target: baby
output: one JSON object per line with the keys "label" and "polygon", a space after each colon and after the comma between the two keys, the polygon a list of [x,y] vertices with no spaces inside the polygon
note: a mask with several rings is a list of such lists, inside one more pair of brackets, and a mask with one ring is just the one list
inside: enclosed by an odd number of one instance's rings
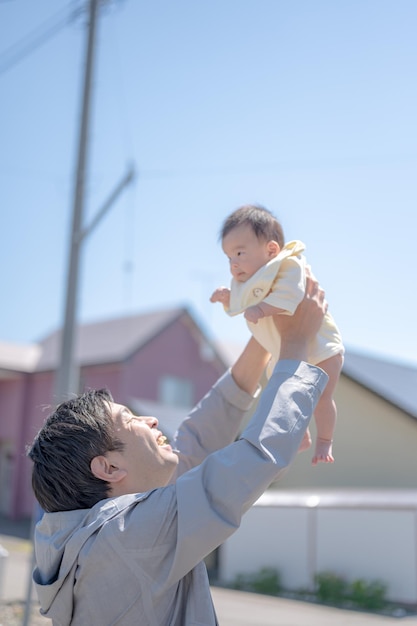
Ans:
{"label": "baby", "polygon": [[[279,356],[280,338],[272,316],[278,314],[292,315],[305,294],[306,260],[302,253],[306,247],[298,240],[284,244],[283,229],[271,212],[261,206],[247,205],[236,210],[226,219],[220,233],[223,250],[229,260],[232,277],[231,288],[221,287],[216,290],[209,300],[222,303],[227,313],[232,316],[243,313],[249,328],[255,338],[272,355],[268,369],[269,376]],[[333,395],[342,368],[344,349],[340,334],[331,316],[328,312],[319,332],[309,351],[309,362],[322,368],[329,375],[329,380],[316,408],[315,415],[317,438],[312,464],[333,463],[332,445],[337,413]],[[311,438],[308,432],[300,448],[305,449],[311,445]]]}

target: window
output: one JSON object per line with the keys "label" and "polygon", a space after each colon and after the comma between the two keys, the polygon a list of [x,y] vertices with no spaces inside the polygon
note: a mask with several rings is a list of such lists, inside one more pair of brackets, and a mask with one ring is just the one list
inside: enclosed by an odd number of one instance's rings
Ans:
{"label": "window", "polygon": [[193,404],[193,386],[190,380],[167,375],[162,377],[159,382],[158,399],[162,404],[179,407],[183,407],[190,408]]}

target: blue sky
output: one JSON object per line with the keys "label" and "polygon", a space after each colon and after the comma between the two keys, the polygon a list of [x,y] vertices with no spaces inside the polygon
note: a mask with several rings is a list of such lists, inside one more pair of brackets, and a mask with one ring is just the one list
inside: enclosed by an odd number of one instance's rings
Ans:
{"label": "blue sky", "polygon": [[[129,162],[134,162],[139,175],[83,245],[78,312],[81,322],[188,304],[213,339],[243,342],[248,335],[243,319],[226,317],[220,306],[208,303],[215,286],[229,283],[228,267],[217,238],[224,216],[243,203],[258,202],[270,208],[282,222],[287,240],[298,238],[307,244],[306,254],[327,295],[332,312],[350,349],[417,363],[416,298],[417,166],[417,37],[417,4],[413,0],[168,0],[123,0],[108,2],[99,17],[85,219],[87,225],[124,174]],[[34,37],[85,4],[80,0],[3,0],[0,4],[0,262],[1,274],[0,341],[22,343],[38,340],[62,324],[86,35],[82,16],[69,21],[51,37],[16,63],[12,53],[33,45]]]}

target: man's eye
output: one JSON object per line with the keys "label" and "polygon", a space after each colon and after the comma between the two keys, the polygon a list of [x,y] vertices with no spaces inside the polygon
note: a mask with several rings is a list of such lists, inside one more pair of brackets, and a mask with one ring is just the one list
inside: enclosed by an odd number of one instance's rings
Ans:
{"label": "man's eye", "polygon": [[126,422],[129,423],[134,419],[134,415],[128,410],[125,410],[124,413],[124,417]]}

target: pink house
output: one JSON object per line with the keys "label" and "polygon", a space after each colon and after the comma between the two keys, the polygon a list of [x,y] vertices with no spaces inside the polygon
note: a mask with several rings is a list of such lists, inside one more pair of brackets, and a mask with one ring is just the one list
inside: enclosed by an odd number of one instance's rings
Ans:
{"label": "pink house", "polygon": [[[169,435],[174,433],[178,423],[226,369],[227,363],[187,308],[177,308],[79,326],[75,356],[80,366],[80,389],[100,387],[108,387],[116,400],[146,414],[154,412]],[[31,516],[34,504],[30,481],[31,462],[25,456],[26,445],[31,442],[53,404],[54,378],[59,356],[60,332],[55,332],[36,345],[20,346],[0,343],[0,513],[14,519]]]}

